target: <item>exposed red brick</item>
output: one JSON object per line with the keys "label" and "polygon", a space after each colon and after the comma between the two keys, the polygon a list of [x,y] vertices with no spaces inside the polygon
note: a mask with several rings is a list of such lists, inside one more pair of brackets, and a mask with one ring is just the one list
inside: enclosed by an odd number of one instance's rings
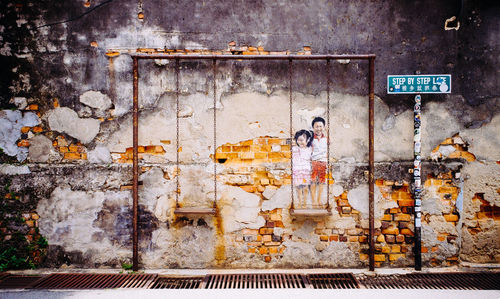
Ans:
{"label": "exposed red brick", "polygon": [[382,218],[380,219],[383,221],[392,221],[392,215],[390,214],[384,214]]}
{"label": "exposed red brick", "polygon": [[414,200],[412,199],[401,199],[403,200],[398,200],[398,205],[401,207],[413,207],[414,205]]}
{"label": "exposed red brick", "polygon": [[458,215],[454,214],[445,214],[444,217],[447,222],[455,222],[459,220],[459,219]]}
{"label": "exposed red brick", "polygon": [[382,251],[380,252],[385,253],[389,253],[391,252],[391,248],[388,246],[382,246]]}
{"label": "exposed red brick", "polygon": [[339,236],[337,235],[332,235],[329,237],[329,241],[339,241]]}
{"label": "exposed red brick", "polygon": [[376,241],[376,242],[383,243],[385,242],[385,236],[381,234],[377,236]]}
{"label": "exposed red brick", "polygon": [[394,253],[400,253],[401,251],[401,246],[399,245],[392,245],[391,248],[391,252]]}
{"label": "exposed red brick", "polygon": [[411,230],[407,228],[402,228],[404,229],[400,229],[400,233],[403,235],[406,235],[413,236],[414,234]]}
{"label": "exposed red brick", "polygon": [[395,227],[393,227],[391,228],[383,229],[382,232],[382,234],[389,235],[395,235],[399,234],[399,229]]}
{"label": "exposed red brick", "polygon": [[411,221],[411,215],[409,214],[404,214],[401,213],[394,215],[394,220],[397,221],[404,221],[406,222]]}
{"label": "exposed red brick", "polygon": [[263,235],[262,237],[262,241],[265,242],[271,242],[272,240],[272,239],[271,235]]}
{"label": "exposed red brick", "polygon": [[389,260],[391,261],[395,261],[402,258],[404,258],[407,256],[404,254],[390,254],[389,256]]}
{"label": "exposed red brick", "polygon": [[349,242],[358,242],[358,236],[349,236]]}
{"label": "exposed red brick", "polygon": [[269,254],[277,254],[279,251],[279,247],[277,246],[272,246],[270,247],[269,248]]}
{"label": "exposed red brick", "polygon": [[30,143],[28,140],[22,139],[24,140],[20,140],[17,144],[18,147],[29,147]]}
{"label": "exposed red brick", "polygon": [[273,234],[274,230],[273,228],[267,228],[263,227],[265,228],[260,228],[259,231],[259,233],[263,235],[268,234]]}
{"label": "exposed red brick", "polygon": [[240,188],[247,192],[252,193],[256,192],[256,187],[252,185],[247,185],[243,186],[240,186]]}
{"label": "exposed red brick", "polygon": [[395,243],[396,239],[394,235],[386,235],[385,238],[386,243],[391,243],[389,244]]}
{"label": "exposed red brick", "polygon": [[43,131],[42,127],[38,126],[34,127],[33,126],[32,131],[35,133],[39,133],[43,132]]}
{"label": "exposed red brick", "polygon": [[254,158],[257,159],[268,159],[268,154],[264,152],[256,152],[258,153],[254,153]]}
{"label": "exposed red brick", "polygon": [[38,105],[36,104],[31,104],[25,109],[28,110],[38,110]]}
{"label": "exposed red brick", "polygon": [[74,160],[82,158],[80,157],[82,156],[78,153],[75,153],[69,152],[64,154],[64,159],[70,160]]}

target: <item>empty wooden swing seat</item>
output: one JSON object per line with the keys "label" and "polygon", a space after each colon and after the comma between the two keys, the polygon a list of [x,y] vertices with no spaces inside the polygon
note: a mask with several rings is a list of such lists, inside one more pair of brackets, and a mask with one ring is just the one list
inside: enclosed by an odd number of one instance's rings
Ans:
{"label": "empty wooden swing seat", "polygon": [[324,209],[326,208],[320,209],[314,209],[306,208],[304,209],[290,209],[289,213],[290,213],[291,216],[296,216],[311,217],[315,217],[328,216],[332,214],[330,209]]}
{"label": "empty wooden swing seat", "polygon": [[190,207],[185,207],[183,208],[177,208],[174,210],[174,214],[179,215],[215,215],[216,213],[216,209],[214,208],[210,208]]}

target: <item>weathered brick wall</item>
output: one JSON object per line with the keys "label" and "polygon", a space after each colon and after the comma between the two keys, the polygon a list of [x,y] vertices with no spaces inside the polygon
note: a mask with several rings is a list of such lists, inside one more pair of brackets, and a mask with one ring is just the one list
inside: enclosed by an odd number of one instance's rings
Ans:
{"label": "weathered brick wall", "polygon": [[[2,210],[15,205],[15,216],[0,221],[0,238],[6,244],[16,235],[32,246],[45,236],[49,248],[37,248],[33,261],[49,266],[116,267],[131,260],[132,118],[132,63],[129,53],[250,55],[348,53],[375,53],[375,259],[377,267],[413,266],[414,259],[414,202],[412,194],[413,97],[386,94],[386,74],[452,73],[452,95],[422,95],[422,256],[425,267],[500,262],[500,193],[499,116],[496,47],[492,44],[500,19],[495,13],[497,2],[465,3],[458,30],[445,30],[443,24],[457,9],[450,3],[439,3],[416,21],[412,13],[425,7],[422,3],[396,1],[355,4],[336,1],[327,4],[277,3],[240,4],[235,11],[232,3],[182,5],[153,0],[141,2],[121,1],[98,6],[92,1],[42,3],[27,1],[0,3],[0,60],[5,70],[0,87],[0,176],[11,188],[1,198]],[[325,62],[293,62],[292,125],[290,129],[288,61],[218,61],[215,79],[211,62],[179,61],[179,111],[176,111],[176,82],[175,61],[139,61],[139,157],[140,264],[146,268],[179,268],[368,267],[368,159],[367,62],[331,61],[330,108],[327,104]],[[331,168],[327,178],[331,197],[322,202],[331,208],[331,216],[299,217],[289,215],[292,204],[290,160],[293,142],[289,130],[308,129],[314,116],[326,117],[330,111]],[[216,216],[181,217],[174,214],[175,207],[213,207],[215,201]],[[29,205],[17,204],[20,195],[29,197]],[[217,116],[217,132],[213,132],[213,111]],[[180,136],[175,136],[178,114]],[[214,79],[217,89],[213,108]]]}

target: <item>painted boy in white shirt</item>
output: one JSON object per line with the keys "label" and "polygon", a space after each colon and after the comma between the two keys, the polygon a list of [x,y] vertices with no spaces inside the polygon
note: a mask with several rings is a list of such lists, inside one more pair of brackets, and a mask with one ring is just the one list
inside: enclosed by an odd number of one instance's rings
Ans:
{"label": "painted boy in white shirt", "polygon": [[312,143],[312,147],[311,164],[312,168],[311,179],[311,191],[312,205],[318,207],[322,207],[321,202],[321,196],[326,182],[327,162],[327,155],[328,145],[327,138],[324,133],[325,129],[325,120],[321,117],[317,117],[313,119],[312,124],[314,135]]}

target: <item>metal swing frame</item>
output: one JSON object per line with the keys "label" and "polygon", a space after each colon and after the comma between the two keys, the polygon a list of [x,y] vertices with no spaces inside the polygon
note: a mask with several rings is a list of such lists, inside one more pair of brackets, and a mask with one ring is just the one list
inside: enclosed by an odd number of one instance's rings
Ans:
{"label": "metal swing frame", "polygon": [[[214,86],[214,160],[216,151],[216,60],[289,60],[289,85],[290,107],[290,137],[292,137],[292,60],[325,60],[327,64],[327,120],[327,141],[328,145],[327,156],[328,166],[326,171],[330,171],[329,146],[330,141],[329,136],[329,111],[330,97],[329,93],[330,85],[330,60],[369,60],[369,66],[369,147],[369,267],[370,271],[374,270],[374,172],[374,61],[376,57],[374,54],[356,55],[209,55],[187,54],[163,54],[159,53],[149,54],[138,53],[131,55],[133,62],[133,178],[133,224],[132,240],[133,244],[133,270],[137,272],[139,268],[138,257],[138,178],[139,174],[138,159],[138,95],[139,67],[138,60],[143,59],[167,59],[176,61],[176,106],[177,110],[176,131],[176,144],[177,148],[176,161],[177,168],[179,164],[179,76],[178,72],[180,60],[213,60]],[[212,209],[196,208],[178,208],[179,182],[179,175],[176,176],[176,196],[177,214],[214,214],[217,196],[216,161],[214,167],[214,205]],[[327,206],[329,203],[329,180],[327,186]],[[293,178],[291,187],[292,205],[293,209]],[[291,213],[300,214],[300,210],[291,209]],[[321,212],[314,212],[321,216],[328,215]]]}

